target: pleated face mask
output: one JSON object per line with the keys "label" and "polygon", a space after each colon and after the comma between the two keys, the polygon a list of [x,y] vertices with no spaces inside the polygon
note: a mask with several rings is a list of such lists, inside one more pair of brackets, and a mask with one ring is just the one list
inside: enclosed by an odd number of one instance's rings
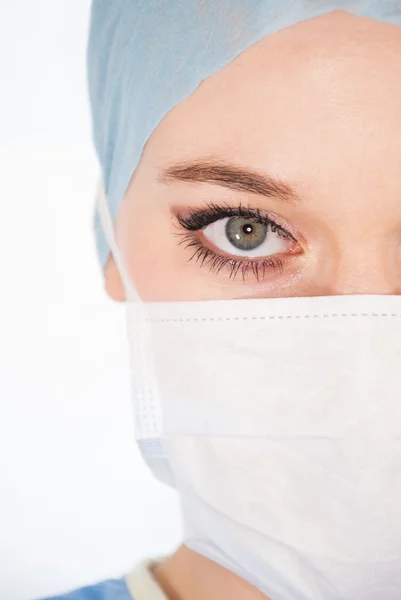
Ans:
{"label": "pleated face mask", "polygon": [[[218,22],[209,3],[171,3],[183,11],[159,1],[174,32],[182,31],[194,64],[192,73],[168,66],[174,50],[166,44],[165,69],[174,82],[173,104],[157,105],[169,88],[162,74],[160,96],[152,100],[155,113],[144,100],[146,95],[129,86],[134,98],[144,101],[142,119],[136,115],[136,130],[130,141],[125,136],[133,125],[126,113],[115,133],[110,124],[96,137],[104,174],[96,197],[101,234],[99,249],[111,250],[124,283],[136,438],[144,459],[160,480],[176,488],[180,496],[185,545],[242,577],[272,600],[400,600],[401,594],[401,296],[392,295],[356,295],[166,302],[145,302],[140,299],[115,241],[113,218],[137,161],[132,161],[133,147],[139,153],[160,116],[194,89],[193,85],[222,66],[252,41],[295,19],[317,11],[318,2],[231,2],[230,15],[241,14],[248,27],[228,35],[234,21]],[[200,28],[195,27],[197,17],[206,21],[210,49],[198,58],[196,46]],[[101,108],[111,118],[113,102],[122,107],[116,86],[103,96]],[[193,30],[189,36],[181,20],[190,4]],[[353,3],[370,14],[380,10],[377,2]],[[115,12],[107,21],[107,34],[119,27]],[[386,3],[389,16],[399,19],[395,3]],[[144,10],[137,8],[141,32],[144,28]],[[154,58],[161,40],[152,36]],[[130,52],[142,41],[140,33]],[[132,3],[120,2],[120,10]],[[110,64],[104,72],[113,73]]]}

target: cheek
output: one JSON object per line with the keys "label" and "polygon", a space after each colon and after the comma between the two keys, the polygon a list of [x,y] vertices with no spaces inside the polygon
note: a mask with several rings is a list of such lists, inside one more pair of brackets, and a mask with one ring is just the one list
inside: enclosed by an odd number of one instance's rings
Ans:
{"label": "cheek", "polygon": [[205,286],[194,274],[193,266],[187,262],[187,256],[179,245],[180,238],[176,235],[179,230],[174,226],[170,214],[152,206],[152,202],[142,203],[128,199],[123,201],[118,217],[116,227],[117,242],[130,277],[141,298],[146,301],[196,300],[200,298],[200,294],[205,293]]}
{"label": "cheek", "polygon": [[117,241],[122,257],[131,280],[140,296],[144,300],[160,300],[162,291],[171,277],[166,268],[168,261],[161,260],[161,256],[166,256],[166,237],[160,222],[144,210],[139,202],[124,199],[117,221],[116,232]]}

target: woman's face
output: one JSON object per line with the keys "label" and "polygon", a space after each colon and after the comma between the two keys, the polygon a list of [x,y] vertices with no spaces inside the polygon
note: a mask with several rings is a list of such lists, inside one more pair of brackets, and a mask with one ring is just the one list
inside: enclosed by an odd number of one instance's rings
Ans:
{"label": "woman's face", "polygon": [[[194,300],[350,294],[401,294],[401,27],[351,15],[344,11],[337,11],[293,26],[265,38],[239,55],[231,64],[202,82],[196,91],[169,112],[150,136],[120,208],[116,226],[117,240],[129,272],[143,300]],[[112,298],[123,299],[123,288],[113,260],[109,259],[106,270],[106,287]]]}

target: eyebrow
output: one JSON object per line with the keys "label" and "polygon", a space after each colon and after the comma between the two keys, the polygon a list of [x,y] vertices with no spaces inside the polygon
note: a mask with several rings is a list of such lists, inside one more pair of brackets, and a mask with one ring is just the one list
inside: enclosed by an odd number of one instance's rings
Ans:
{"label": "eyebrow", "polygon": [[210,183],[237,191],[246,192],[276,199],[283,202],[295,205],[300,205],[304,201],[287,182],[264,173],[260,172],[229,162],[208,157],[202,157],[188,161],[183,161],[170,165],[163,169],[157,180],[161,183],[168,183],[177,181]]}

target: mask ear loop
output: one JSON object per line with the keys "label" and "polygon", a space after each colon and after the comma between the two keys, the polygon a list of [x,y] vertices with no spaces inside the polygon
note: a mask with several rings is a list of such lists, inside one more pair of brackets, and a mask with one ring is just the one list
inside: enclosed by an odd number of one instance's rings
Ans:
{"label": "mask ear loop", "polygon": [[163,415],[151,347],[151,330],[146,311],[146,303],[142,301],[131,283],[123,262],[116,242],[113,222],[108,205],[102,176],[100,176],[97,186],[96,195],[96,206],[104,233],[110,249],[122,279],[127,297],[127,317],[128,327],[134,327],[134,335],[129,338],[133,359],[141,375],[142,386],[138,387],[135,377],[132,382],[135,392],[136,399],[133,405],[135,424],[135,433],[137,441],[146,462],[162,481],[174,486],[174,477],[167,458],[167,451],[164,446],[163,433]]}
{"label": "mask ear loop", "polygon": [[139,296],[131,282],[126,269],[125,269],[120,252],[115,239],[114,225],[109,208],[102,175],[100,175],[97,185],[95,201],[100,220],[107,242],[120,274],[128,301],[133,301],[142,302]]}

